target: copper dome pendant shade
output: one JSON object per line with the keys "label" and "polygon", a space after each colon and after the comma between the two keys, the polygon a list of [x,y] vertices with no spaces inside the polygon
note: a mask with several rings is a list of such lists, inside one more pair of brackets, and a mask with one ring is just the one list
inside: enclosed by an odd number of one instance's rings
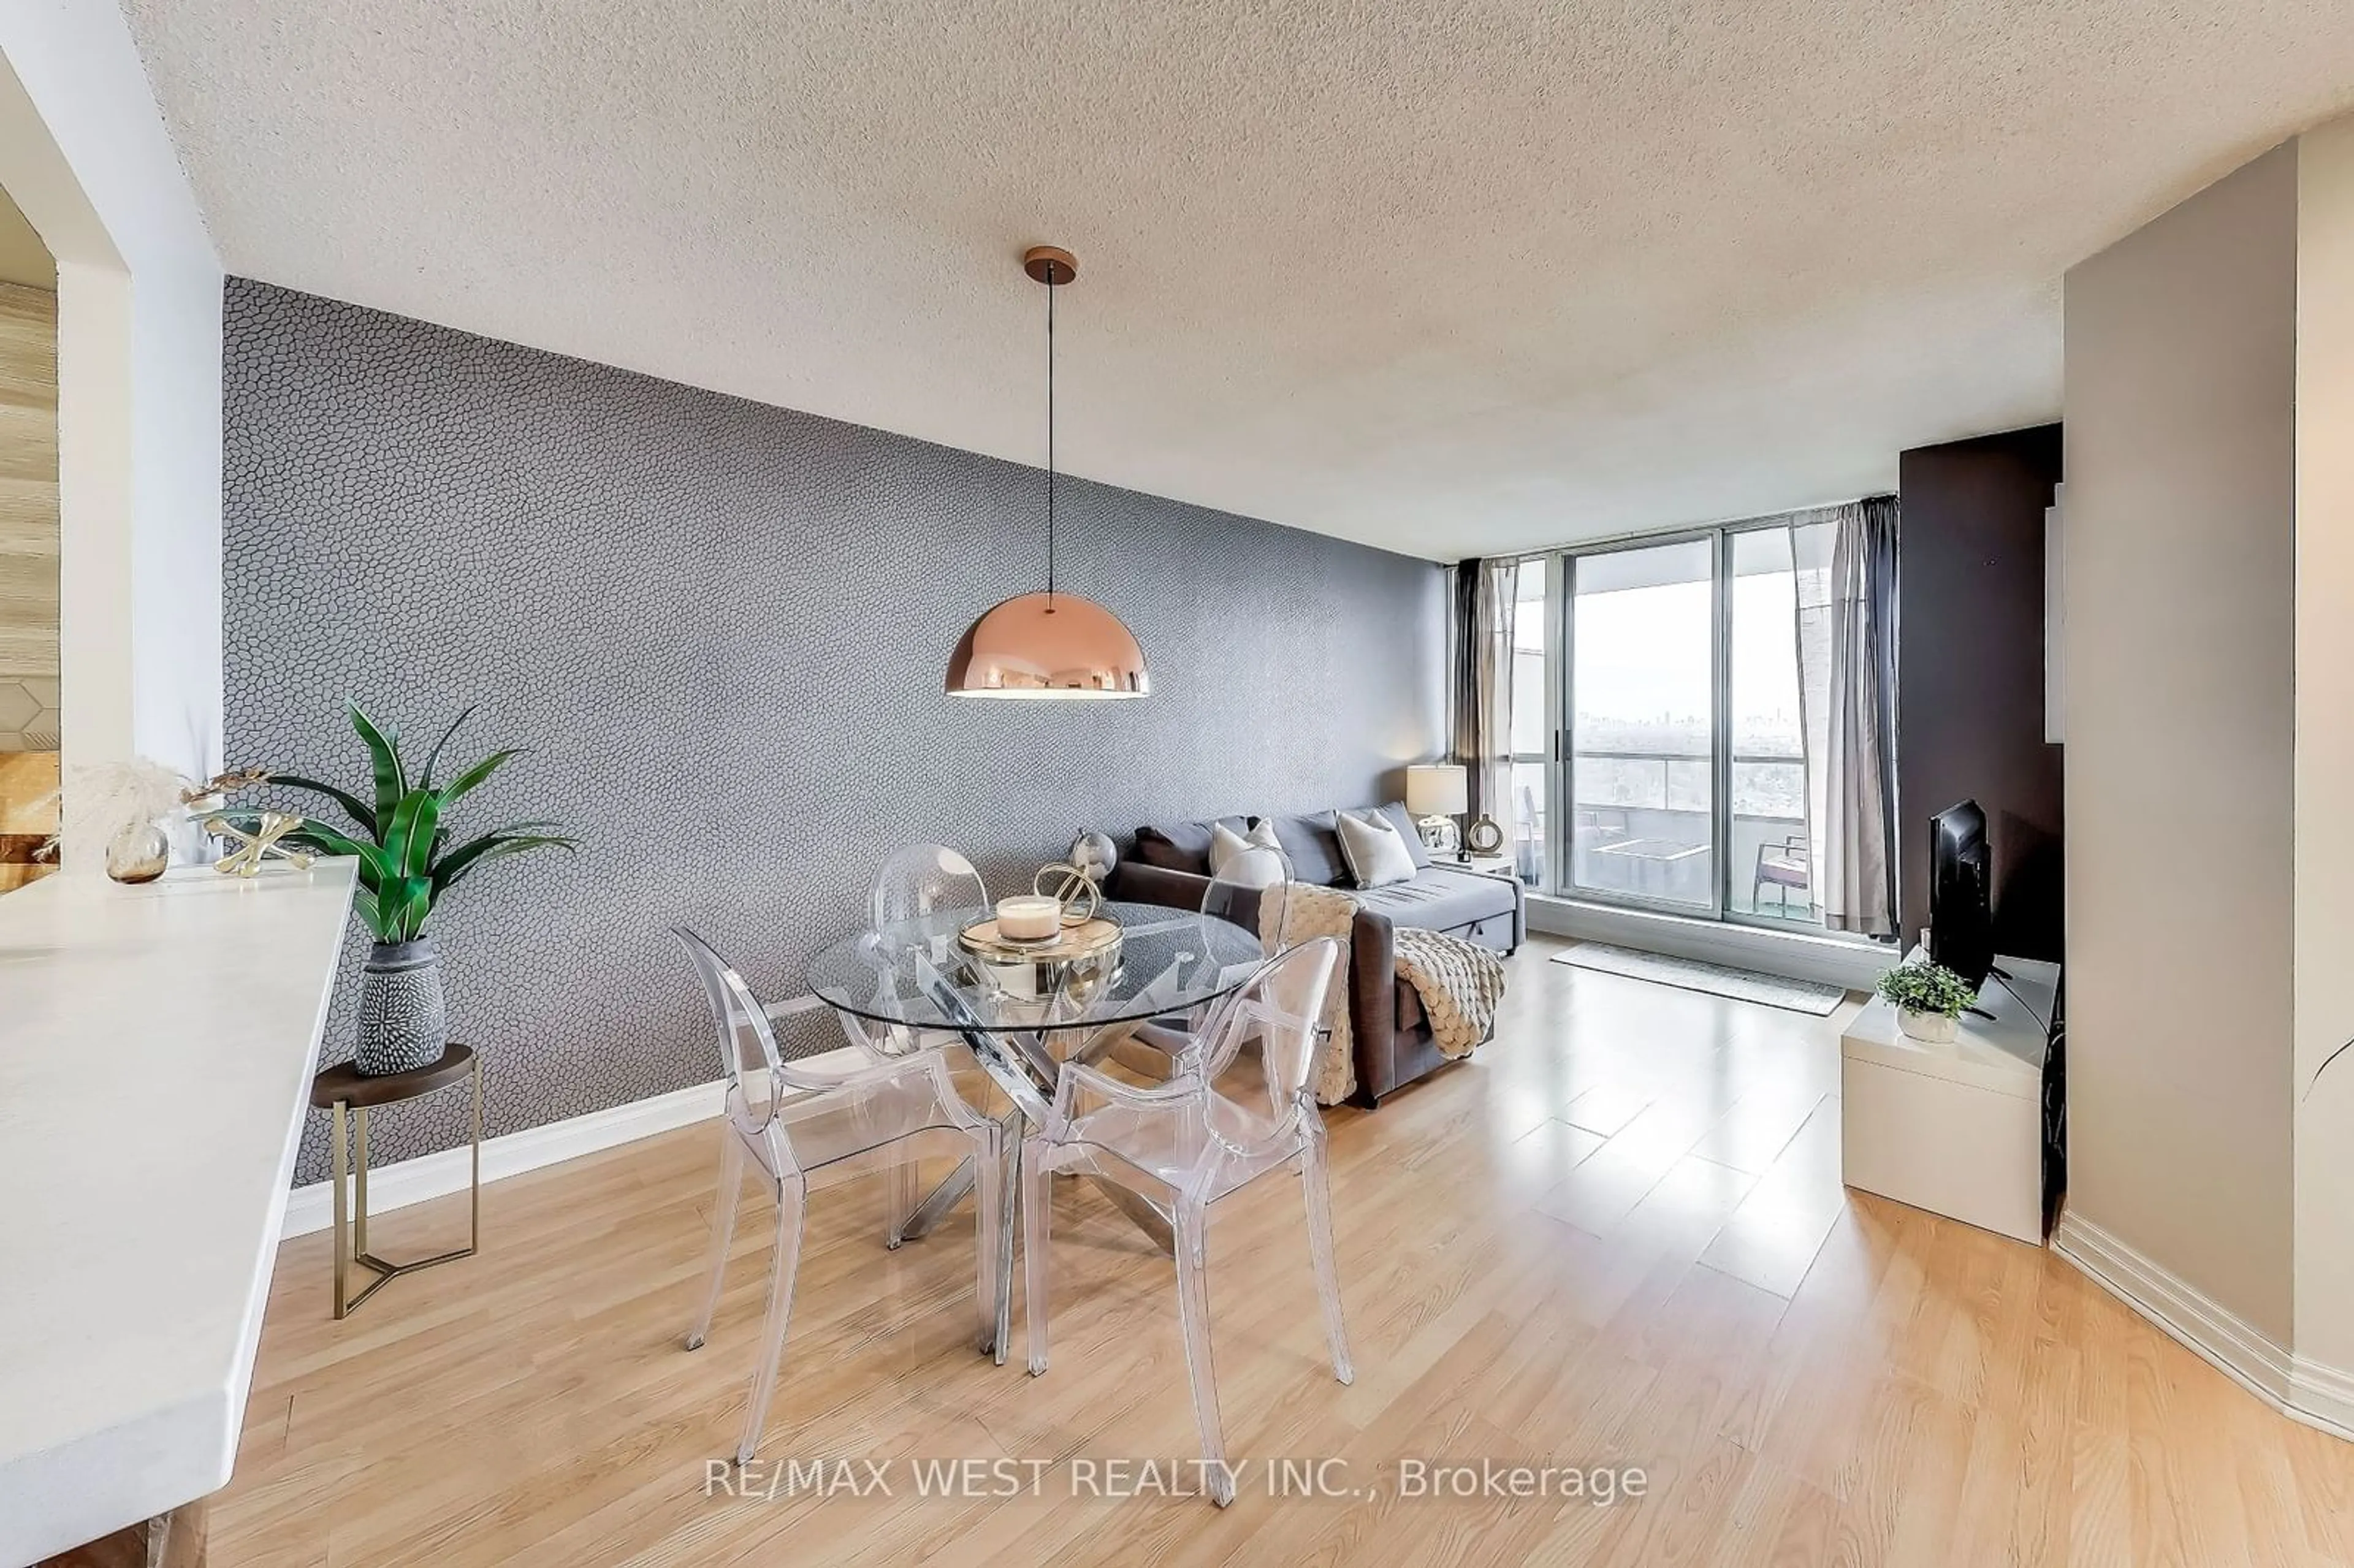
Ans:
{"label": "copper dome pendant shade", "polygon": [[1047,288],[1047,578],[1044,591],[1022,594],[1001,602],[977,619],[960,639],[950,659],[945,684],[949,694],[1003,699],[1076,700],[1142,697],[1150,692],[1150,673],[1138,641],[1115,614],[1091,599],[1057,590],[1055,571],[1055,485],[1054,324],[1055,290],[1076,279],[1076,259],[1059,248],[1039,245],[1024,254],[1023,271]]}

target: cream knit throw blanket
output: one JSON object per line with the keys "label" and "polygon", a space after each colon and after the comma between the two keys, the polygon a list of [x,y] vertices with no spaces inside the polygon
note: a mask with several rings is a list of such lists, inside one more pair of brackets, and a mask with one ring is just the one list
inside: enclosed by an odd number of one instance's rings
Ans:
{"label": "cream knit throw blanket", "polygon": [[1316,885],[1285,883],[1266,889],[1260,898],[1260,931],[1263,946],[1272,953],[1280,940],[1292,946],[1325,935],[1338,938],[1341,956],[1327,992],[1324,1015],[1327,1038],[1311,1077],[1318,1103],[1330,1106],[1343,1101],[1355,1088],[1354,1062],[1348,999],[1351,939],[1357,901],[1345,892]]}
{"label": "cream knit throw blanket", "polygon": [[[1460,938],[1415,927],[1400,927],[1394,933],[1396,970],[1416,989],[1441,1054],[1455,1059],[1464,1055],[1490,1037],[1504,980],[1501,963],[1492,952]],[[1285,884],[1267,889],[1260,900],[1261,938],[1271,951],[1279,931],[1284,941],[1293,945],[1324,935],[1339,939],[1341,956],[1327,996],[1325,1020],[1330,1034],[1312,1077],[1319,1104],[1331,1105],[1344,1101],[1356,1086],[1349,1002],[1352,936],[1358,900],[1346,891],[1310,885]]]}
{"label": "cream knit throw blanket", "polygon": [[1397,927],[1394,933],[1395,967],[1399,975],[1412,983],[1421,1001],[1439,1053],[1451,1059],[1463,1057],[1492,1036],[1496,1006],[1504,990],[1504,967],[1495,952],[1462,938],[1416,927]]}

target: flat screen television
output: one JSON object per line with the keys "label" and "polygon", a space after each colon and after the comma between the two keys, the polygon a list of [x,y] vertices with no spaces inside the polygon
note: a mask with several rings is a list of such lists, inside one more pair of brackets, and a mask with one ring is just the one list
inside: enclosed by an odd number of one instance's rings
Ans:
{"label": "flat screen television", "polygon": [[1964,800],[1932,816],[1928,947],[1930,959],[1959,973],[1973,985],[1982,984],[1991,969],[1993,958],[1990,900],[1990,860],[1985,813],[1975,800]]}

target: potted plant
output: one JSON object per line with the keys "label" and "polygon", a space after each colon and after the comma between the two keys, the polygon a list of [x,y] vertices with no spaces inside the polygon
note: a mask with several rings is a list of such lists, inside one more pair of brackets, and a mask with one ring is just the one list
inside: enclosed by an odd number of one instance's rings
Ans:
{"label": "potted plant", "polygon": [[1925,959],[1905,962],[1882,975],[1877,992],[1897,1009],[1900,1030],[1908,1036],[1928,1044],[1950,1044],[1956,1039],[1958,1016],[1976,1003],[1976,991],[1963,977],[1948,968]]}
{"label": "potted plant", "polygon": [[[443,895],[482,865],[506,856],[546,847],[576,848],[573,839],[546,831],[557,825],[546,821],[515,821],[451,847],[449,810],[519,752],[518,747],[498,750],[437,788],[433,779],[444,747],[475,709],[461,712],[428,753],[414,779],[400,750],[398,729],[380,727],[353,703],[348,715],[371,759],[373,804],[332,784],[288,774],[270,775],[267,781],[325,796],[342,809],[357,831],[350,834],[308,817],[282,841],[325,854],[356,856],[359,863],[355,906],[374,940],[362,971],[355,1066],[362,1075],[379,1075],[418,1069],[440,1059],[447,1045],[447,1016],[437,948],[421,928]],[[261,812],[220,812],[220,816],[250,828]]]}

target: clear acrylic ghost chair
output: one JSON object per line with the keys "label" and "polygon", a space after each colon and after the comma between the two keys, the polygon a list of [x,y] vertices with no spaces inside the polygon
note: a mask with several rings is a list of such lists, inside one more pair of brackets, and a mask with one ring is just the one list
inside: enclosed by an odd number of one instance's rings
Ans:
{"label": "clear acrylic ghost chair", "polygon": [[869,916],[877,928],[900,921],[953,910],[985,907],[991,902],[986,885],[969,858],[955,850],[937,844],[920,844],[901,849],[888,857],[877,873],[870,895]]}
{"label": "clear acrylic ghost chair", "polygon": [[[1290,920],[1290,900],[1279,898],[1270,922],[1262,922],[1264,898],[1270,887],[1288,887],[1292,881],[1291,863],[1281,851],[1254,844],[1230,860],[1208,880],[1197,919],[1234,924],[1260,937],[1263,951],[1269,957],[1284,950]],[[1092,1063],[1107,1055],[1132,1072],[1157,1081],[1175,1075],[1181,1057],[1193,1046],[1211,1009],[1208,1003],[1182,1017],[1161,1018],[1140,1024],[1110,1026],[1079,1053],[1081,1060]]]}
{"label": "clear acrylic ghost chair", "polygon": [[761,1434],[777,1378],[790,1314],[807,1199],[810,1190],[883,1171],[915,1155],[973,1159],[979,1187],[976,1306],[983,1336],[994,1333],[1002,1128],[971,1110],[958,1095],[940,1051],[925,1050],[834,1075],[813,1072],[780,1058],[769,1020],[737,972],[693,931],[672,927],[694,961],[708,996],[727,1080],[720,1180],[714,1209],[707,1291],[684,1346],[692,1351],[704,1344],[720,1298],[748,1155],[770,1187],[778,1208],[762,1342],[737,1458],[748,1464]]}
{"label": "clear acrylic ghost chair", "polygon": [[[960,909],[981,910],[991,903],[986,885],[969,858],[949,847],[920,843],[898,850],[885,860],[870,888],[868,913],[871,927],[879,931],[907,920]],[[919,1032],[839,1014],[845,1034],[874,1061],[896,1060],[917,1049],[961,1044],[958,1036],[945,1032]],[[892,1250],[900,1246],[917,1202],[918,1169],[910,1159],[890,1166],[884,1180],[885,1245]]]}
{"label": "clear acrylic ghost chair", "polygon": [[[1334,1258],[1324,1130],[1311,1091],[1324,1004],[1341,954],[1337,939],[1319,937],[1270,959],[1246,985],[1216,1006],[1203,1033],[1201,1055],[1169,1083],[1138,1087],[1074,1061],[1062,1065],[1051,1113],[1021,1150],[1030,1372],[1041,1375],[1048,1361],[1048,1254],[1052,1175],[1083,1171],[1127,1187],[1164,1205],[1173,1219],[1180,1314],[1209,1489],[1221,1506],[1233,1500],[1211,1356],[1205,1241],[1210,1209],[1219,1201],[1270,1171],[1297,1169],[1303,1181],[1311,1257],[1335,1375],[1343,1383],[1352,1381]],[[1241,1058],[1246,1042],[1259,1046],[1249,1071]]]}

